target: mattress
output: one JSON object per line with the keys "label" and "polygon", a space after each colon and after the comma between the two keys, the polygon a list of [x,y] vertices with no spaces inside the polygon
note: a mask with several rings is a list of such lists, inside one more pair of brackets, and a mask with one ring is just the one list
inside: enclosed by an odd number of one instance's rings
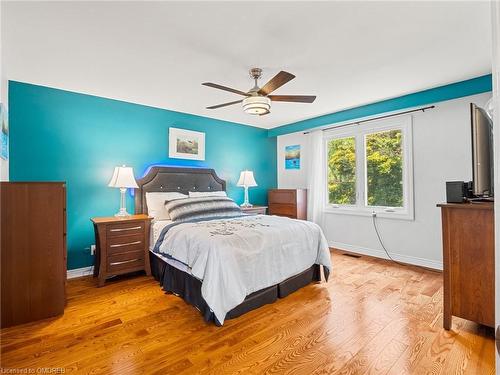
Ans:
{"label": "mattress", "polygon": [[191,275],[191,271],[189,267],[183,263],[171,258],[168,258],[158,253],[152,251],[164,227],[172,223],[172,220],[156,220],[151,223],[150,238],[150,252],[155,256],[161,259],[165,262],[179,270],[187,273]]}

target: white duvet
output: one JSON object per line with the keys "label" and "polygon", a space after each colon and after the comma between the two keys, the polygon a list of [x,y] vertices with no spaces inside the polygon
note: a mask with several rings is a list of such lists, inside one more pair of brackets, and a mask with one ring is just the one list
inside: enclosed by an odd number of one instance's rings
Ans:
{"label": "white duvet", "polygon": [[314,264],[320,264],[331,270],[331,260],[327,242],[319,226],[311,222],[275,216],[256,215],[234,218],[203,221],[191,223],[187,222],[171,227],[167,232],[157,251],[171,257],[188,265],[191,269],[191,274],[202,281],[201,293],[203,297],[222,325],[227,312],[237,306],[251,293],[276,284],[309,268]]}

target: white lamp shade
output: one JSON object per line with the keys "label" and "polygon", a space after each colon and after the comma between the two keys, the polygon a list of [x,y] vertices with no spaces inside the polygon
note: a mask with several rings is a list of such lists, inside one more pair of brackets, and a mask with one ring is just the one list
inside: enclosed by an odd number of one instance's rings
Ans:
{"label": "white lamp shade", "polygon": [[237,183],[237,186],[249,187],[253,187],[258,186],[254,178],[253,171],[251,171],[245,170],[240,173],[240,177]]}
{"label": "white lamp shade", "polygon": [[133,168],[131,167],[121,166],[123,167],[115,167],[113,175],[108,185],[109,187],[124,188],[139,188],[134,177]]}

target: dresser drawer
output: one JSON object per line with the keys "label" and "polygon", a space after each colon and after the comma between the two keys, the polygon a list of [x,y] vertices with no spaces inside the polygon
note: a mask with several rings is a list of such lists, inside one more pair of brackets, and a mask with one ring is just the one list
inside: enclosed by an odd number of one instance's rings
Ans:
{"label": "dresser drawer", "polygon": [[107,234],[108,238],[120,236],[136,235],[144,233],[144,222],[133,222],[131,223],[123,223],[111,224],[107,226]]}
{"label": "dresser drawer", "polygon": [[144,251],[145,247],[143,234],[138,234],[134,235],[130,235],[113,237],[108,238],[107,249],[107,255],[119,254],[134,251]]}
{"label": "dresser drawer", "polygon": [[269,211],[270,215],[277,215],[286,216],[294,218],[297,216],[297,208],[295,205],[291,204],[278,204],[274,203],[276,204],[270,204],[269,207]]}
{"label": "dresser drawer", "polygon": [[275,203],[282,204],[296,204],[297,199],[296,192],[295,190],[270,190],[268,198],[269,204]]}
{"label": "dresser drawer", "polygon": [[140,268],[144,267],[144,251],[135,251],[121,254],[113,255],[107,257],[107,272],[111,273],[114,272],[119,272],[125,270],[129,270],[135,268]]}

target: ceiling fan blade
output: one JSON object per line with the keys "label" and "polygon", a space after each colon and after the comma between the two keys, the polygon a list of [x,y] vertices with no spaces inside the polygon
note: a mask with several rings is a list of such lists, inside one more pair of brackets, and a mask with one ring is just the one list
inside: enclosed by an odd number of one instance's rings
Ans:
{"label": "ceiling fan blade", "polygon": [[202,83],[202,85],[218,89],[235,93],[241,95],[245,96],[249,96],[251,95],[242,91],[217,84],[208,82],[204,82],[206,83]]}
{"label": "ceiling fan blade", "polygon": [[267,97],[273,101],[291,102],[310,103],[315,102],[316,96],[293,95],[270,95]]}
{"label": "ceiling fan blade", "polygon": [[208,107],[205,108],[207,109],[215,109],[231,105],[239,103],[240,103],[244,100],[237,100],[239,101],[235,101],[222,104],[212,106]]}
{"label": "ceiling fan blade", "polygon": [[275,76],[261,88],[258,92],[259,94],[263,95],[267,95],[274,91],[288,82],[294,78],[296,77],[292,74],[284,71],[281,71]]}

